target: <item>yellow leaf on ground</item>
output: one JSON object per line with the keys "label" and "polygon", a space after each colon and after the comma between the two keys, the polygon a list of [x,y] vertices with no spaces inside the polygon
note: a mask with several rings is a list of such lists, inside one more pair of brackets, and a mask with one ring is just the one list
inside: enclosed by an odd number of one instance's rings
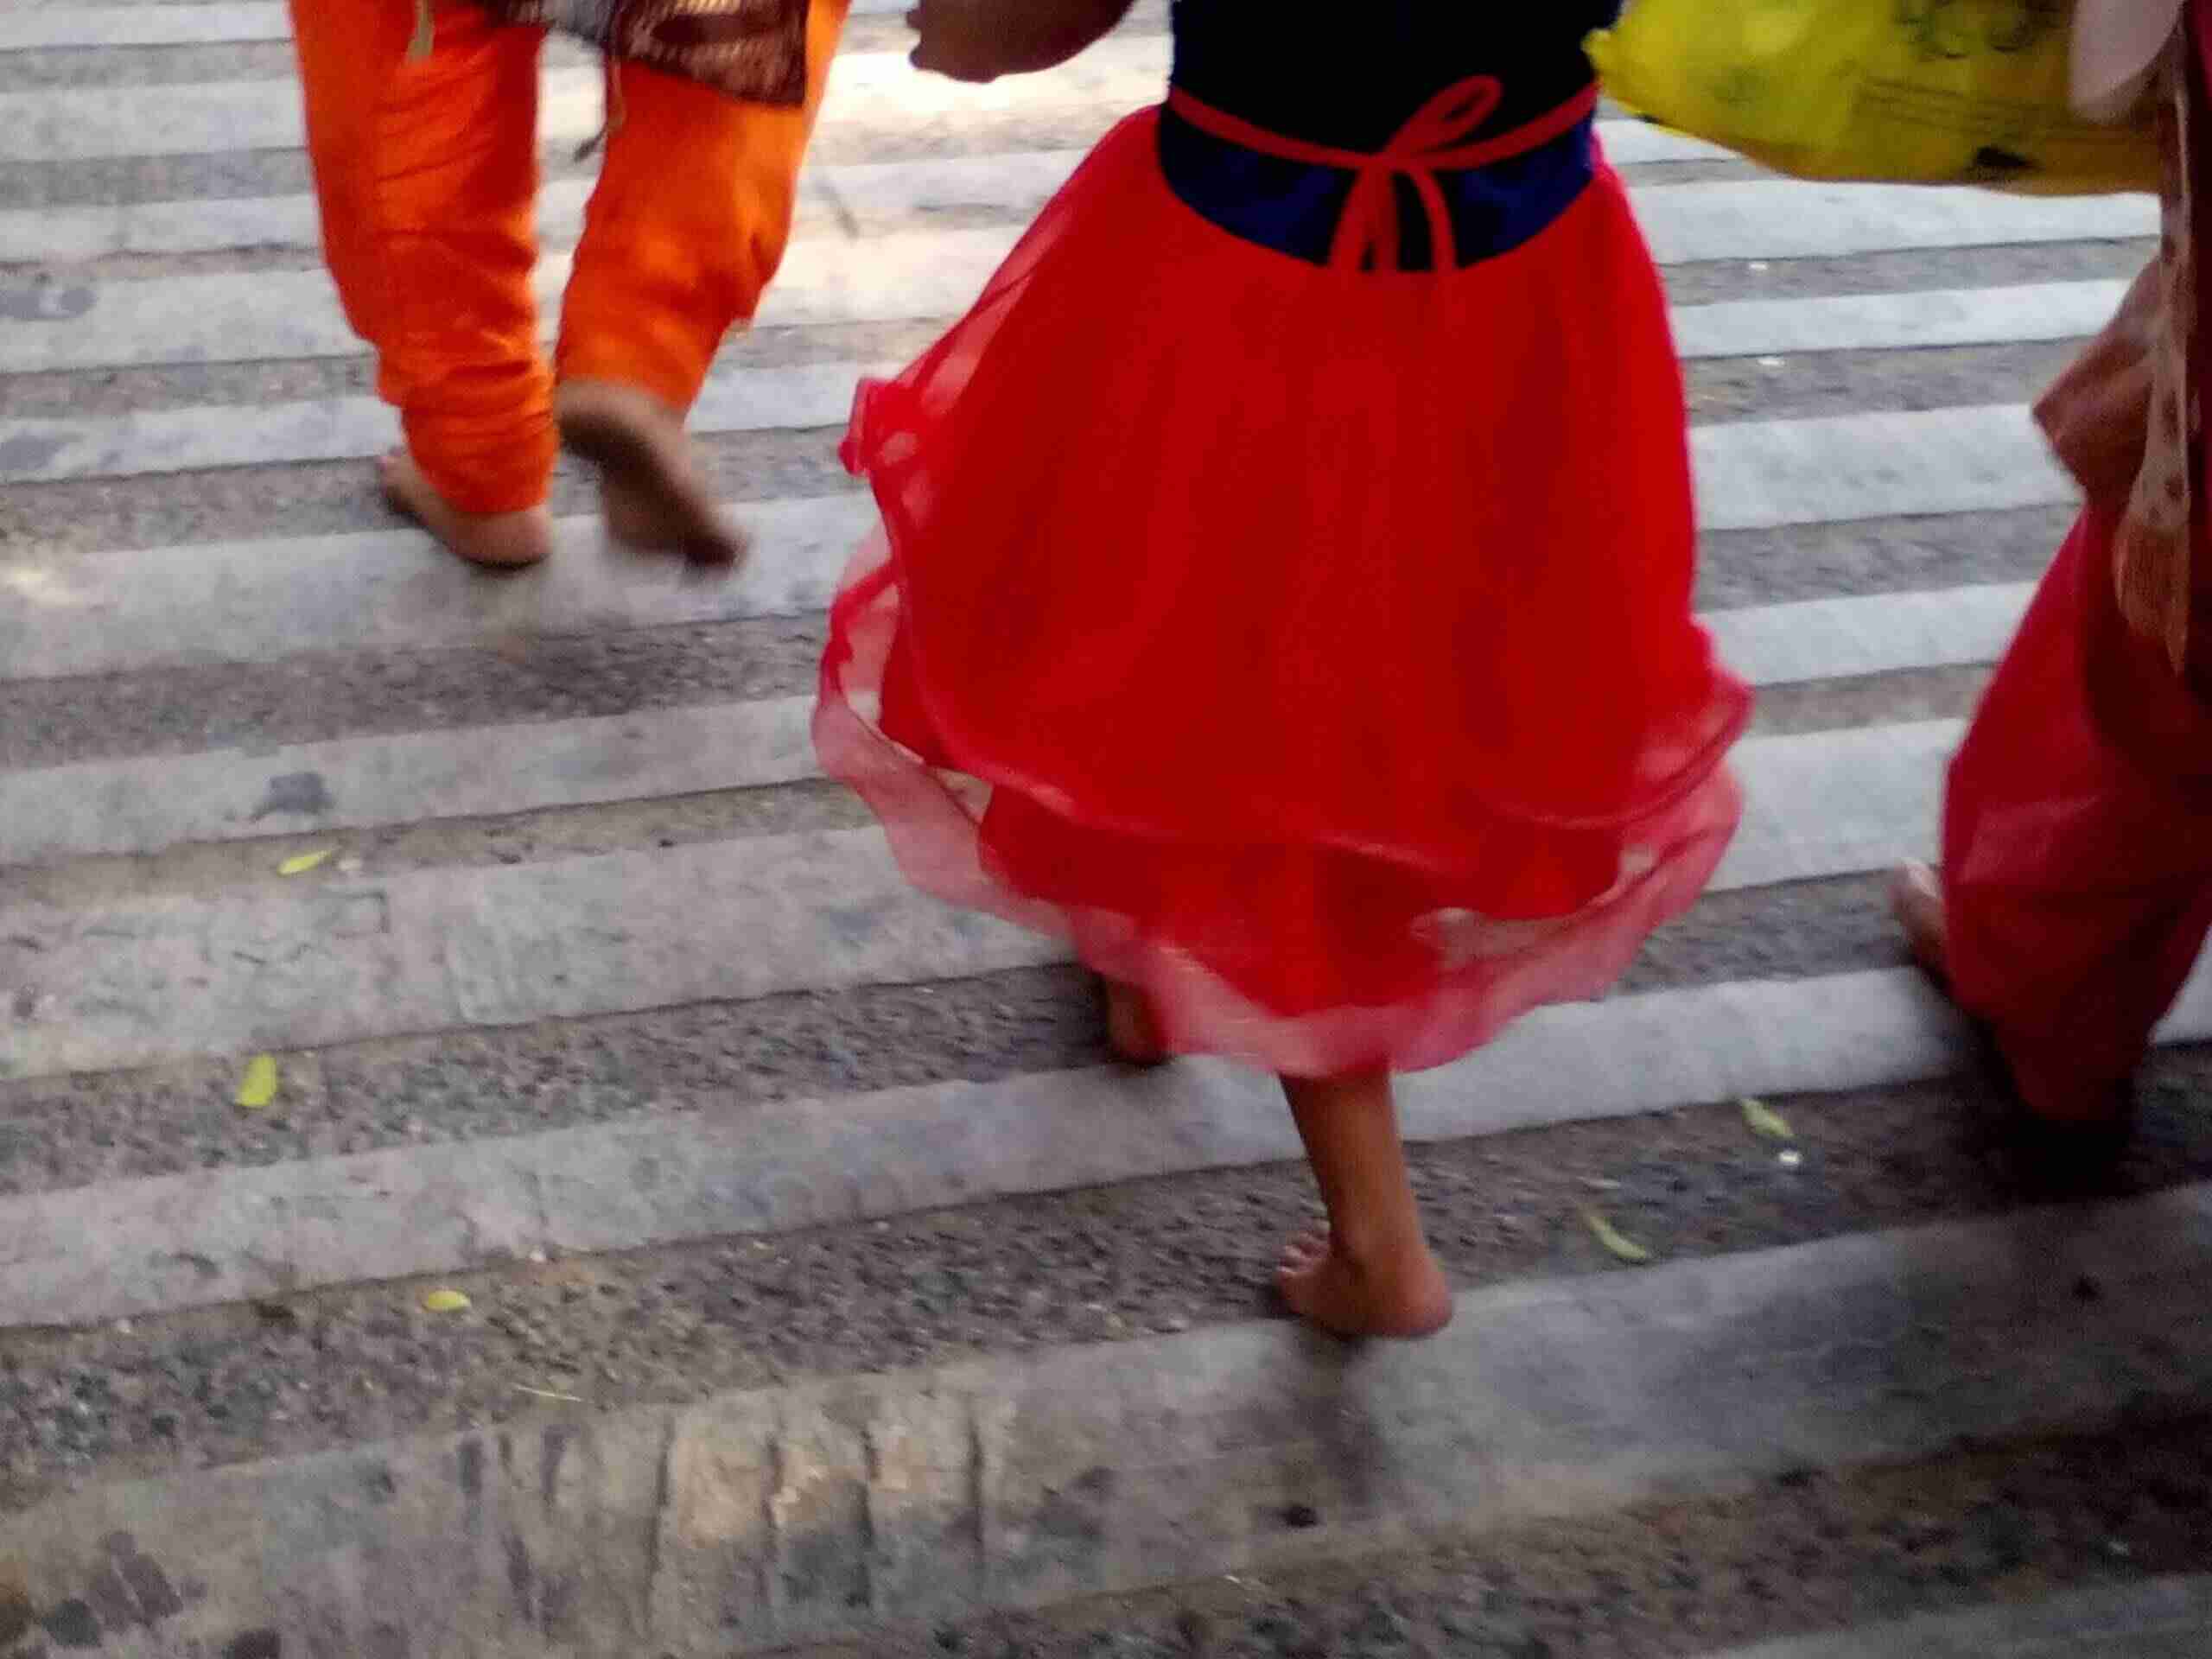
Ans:
{"label": "yellow leaf on ground", "polygon": [[251,1110],[264,1109],[272,1103],[279,1090],[279,1072],[276,1059],[268,1053],[253,1056],[247,1065],[234,1098],[237,1107]]}
{"label": "yellow leaf on ground", "polygon": [[463,1293],[448,1288],[429,1290],[423,1298],[423,1305],[426,1311],[435,1313],[448,1313],[468,1310],[472,1306],[471,1300]]}
{"label": "yellow leaf on ground", "polygon": [[283,861],[278,867],[278,874],[289,877],[307,874],[321,867],[334,855],[335,849],[323,849],[297,855]]}
{"label": "yellow leaf on ground", "polygon": [[1605,1249],[1618,1259],[1631,1265],[1642,1265],[1652,1261],[1651,1253],[1616,1230],[1609,1221],[1594,1211],[1585,1211],[1585,1219],[1593,1235]]}
{"label": "yellow leaf on ground", "polygon": [[1770,1139],[1794,1140],[1794,1133],[1787,1120],[1758,1099],[1746,1097],[1740,1103],[1745,1122],[1754,1134]]}

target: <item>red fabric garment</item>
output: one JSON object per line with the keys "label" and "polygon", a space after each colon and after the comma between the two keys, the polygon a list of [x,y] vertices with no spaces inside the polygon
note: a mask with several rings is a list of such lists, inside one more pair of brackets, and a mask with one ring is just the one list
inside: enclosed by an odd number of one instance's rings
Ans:
{"label": "red fabric garment", "polygon": [[[2212,0],[2190,0],[2186,49],[2172,54],[2177,83],[2168,106],[2169,188],[2162,255],[2112,327],[2044,401],[2045,427],[2093,499],[2060,553],[1980,709],[1951,771],[1943,831],[1948,974],[1960,1003],[1989,1024],[2028,1108],[2054,1123],[2105,1118],[2212,933],[2212,630],[2194,625],[2212,613],[2212,541],[2207,536],[2204,449],[2193,389],[2206,383],[2199,287],[2212,227],[2203,214],[2205,52],[2212,47]],[[2125,473],[2129,439],[2146,448],[2141,477],[2117,483],[2113,451]]]}
{"label": "red fabric garment", "polygon": [[1610,172],[1535,241],[1455,272],[1365,271],[1315,266],[1236,238],[1183,206],[1160,176],[1151,111],[1109,135],[1020,244],[968,316],[903,376],[862,388],[846,455],[874,484],[887,536],[862,554],[834,609],[816,732],[823,762],[874,805],[910,877],[935,893],[1065,933],[1094,967],[1147,990],[1172,1049],[1226,1054],[1296,1076],[1441,1064],[1535,1004],[1601,991],[1656,925],[1693,902],[1732,833],[1739,803],[1721,762],[1749,705],[1690,614],[1694,532],[1682,394],[1659,281]]}
{"label": "red fabric garment", "polygon": [[2090,1121],[2109,1112],[2112,1092],[2140,1064],[2153,1031],[2177,995],[2212,928],[2212,708],[2173,673],[2162,645],[2132,631],[2120,614],[2111,573],[2113,516],[2085,513],[2045,578],[1951,768],[1944,825],[1943,872],[1951,986],[1961,1006],[1989,1023],[2028,1107],[2050,1122]]}

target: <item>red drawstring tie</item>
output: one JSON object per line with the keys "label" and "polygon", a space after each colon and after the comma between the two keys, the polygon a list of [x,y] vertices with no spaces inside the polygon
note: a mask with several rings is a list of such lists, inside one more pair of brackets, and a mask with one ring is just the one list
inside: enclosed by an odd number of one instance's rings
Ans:
{"label": "red drawstring tie", "polygon": [[1332,243],[1330,264],[1338,270],[1360,270],[1371,256],[1378,268],[1397,268],[1400,252],[1399,216],[1393,181],[1402,177],[1413,186],[1427,213],[1437,269],[1457,268],[1459,258],[1449,210],[1437,173],[1478,168],[1533,150],[1572,130],[1595,110],[1598,94],[1593,86],[1531,123],[1479,143],[1459,143],[1489,118],[1503,96],[1502,85],[1495,77],[1477,76],[1455,84],[1424,105],[1378,153],[1341,149],[1290,138],[1213,108],[1179,88],[1170,90],[1169,107],[1192,125],[1228,142],[1267,156],[1351,172],[1355,180]]}

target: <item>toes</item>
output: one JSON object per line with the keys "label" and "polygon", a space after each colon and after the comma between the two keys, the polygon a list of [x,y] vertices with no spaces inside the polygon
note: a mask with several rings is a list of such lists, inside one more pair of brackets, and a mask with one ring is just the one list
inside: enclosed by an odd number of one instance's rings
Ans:
{"label": "toes", "polygon": [[1892,873],[1889,893],[1891,910],[1905,933],[1910,947],[1925,970],[1940,979],[1945,973],[1948,939],[1942,889],[1939,874],[1925,864],[1910,863]]}
{"label": "toes", "polygon": [[749,551],[749,541],[744,534],[719,521],[710,507],[708,512],[709,532],[687,543],[685,551],[693,563],[711,565],[733,565]]}
{"label": "toes", "polygon": [[1902,912],[1920,912],[1942,904],[1942,891],[1940,880],[1936,871],[1925,862],[1908,861],[1897,868],[1891,875],[1890,895],[1893,905]]}

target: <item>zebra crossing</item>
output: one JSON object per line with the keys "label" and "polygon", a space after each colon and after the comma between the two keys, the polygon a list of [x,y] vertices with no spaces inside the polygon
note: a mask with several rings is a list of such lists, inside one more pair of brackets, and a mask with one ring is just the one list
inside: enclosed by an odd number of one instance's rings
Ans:
{"label": "zebra crossing", "polygon": [[[1455,1336],[1427,1354],[1361,1359],[1357,1456],[1306,1421],[1339,1367],[1275,1324],[1223,1316],[1099,1332],[1099,1346],[1035,1345],[987,1309],[906,1367],[874,1358],[735,1395],[670,1376],[641,1394],[518,1382],[496,1408],[429,1390],[413,1418],[294,1411],[236,1439],[211,1385],[241,1307],[289,1326],[357,1305],[416,1330],[423,1286],[467,1281],[477,1307],[421,1340],[493,1349],[543,1274],[868,1236],[922,1215],[1006,1228],[1014,1205],[1212,1181],[1223,1204],[1255,1204],[1298,1144],[1266,1081],[1208,1063],[1133,1078],[1109,1066],[1060,947],[916,897],[860,810],[821,779],[805,731],[820,613],[873,513],[830,460],[854,386],[958,310],[1096,135],[1156,94],[1167,56],[1160,8],[1054,74],[968,89],[914,75],[893,44],[893,0],[856,4],[785,270],[751,336],[732,341],[695,414],[706,459],[757,548],[735,579],[709,582],[608,549],[564,474],[556,556],[515,579],[480,579],[383,515],[363,464],[396,438],[319,267],[279,5],[35,3],[0,20],[0,1650],[442,1653],[741,1652],[1354,1550],[1399,1548],[1422,1526],[1609,1511],[1781,1472],[1943,1455],[1952,1441],[2097,1430],[2126,1408],[2202,1409],[2212,1359],[2184,1291],[2212,1251],[2212,1205],[2184,1172],[2103,1209],[1989,1211],[1831,1236],[1785,1213],[1760,1249],[1691,1249],[1648,1271],[1556,1252],[1535,1280],[1465,1288]],[[1705,613],[1724,653],[1777,707],[1738,753],[1750,810],[1707,901],[1616,995],[1536,1014],[1490,1049],[1405,1084],[1408,1136],[1440,1157],[1540,1158],[1545,1135],[1611,1135],[1617,1154],[1748,1096],[1787,1103],[1967,1088],[1974,1034],[1910,967],[1878,919],[1878,873],[1932,846],[1943,765],[2073,497],[2024,401],[2111,309],[2158,229],[2149,204],[1785,182],[1655,128],[1600,124],[1671,286],[1708,556],[1731,575]],[[741,1024],[755,1051],[691,1036],[627,1090],[536,1078],[563,1100],[550,1125],[486,1131],[442,1079],[496,1090],[541,1043],[622,1044],[626,1020]],[[542,291],[552,317],[589,181],[562,149],[599,124],[596,73],[556,51],[544,73]],[[822,1020],[888,997],[928,1007],[895,1064]],[[70,1425],[93,1371],[136,1380],[97,1452]],[[2181,1058],[2212,1039],[2212,973],[2200,972],[2162,1035]],[[268,1053],[283,1081],[272,1117],[228,1100],[246,1060]],[[1993,1382],[1987,1355],[2004,1341],[2050,1351],[2045,1371]],[[747,1089],[792,1055],[850,1086]],[[298,1362],[341,1395],[359,1357],[340,1341]],[[1253,1519],[1270,1501],[1330,1517],[1289,1539]],[[1082,1035],[1023,1039],[1006,1011],[1039,1008]],[[574,701],[517,711],[512,686],[530,673]],[[764,1338],[721,1320],[699,1339],[738,1354]],[[1740,973],[1729,936],[1756,938],[1765,970]],[[744,1104],[702,1105],[702,1067]],[[57,1101],[82,1132],[42,1144]]]}

